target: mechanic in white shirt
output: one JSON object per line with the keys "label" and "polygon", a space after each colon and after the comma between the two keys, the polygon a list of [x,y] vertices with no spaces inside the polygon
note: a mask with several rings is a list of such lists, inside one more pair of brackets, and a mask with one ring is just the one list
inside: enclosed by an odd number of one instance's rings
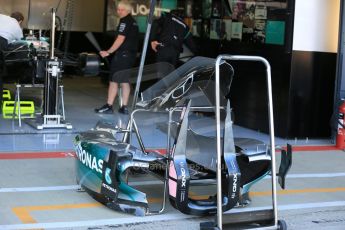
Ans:
{"label": "mechanic in white shirt", "polygon": [[[23,34],[21,26],[22,21],[23,23],[24,18],[21,12],[14,12],[9,16],[1,14],[0,15],[0,39],[5,39],[7,40],[7,44],[19,40],[23,38]],[[1,41],[0,41],[1,44],[3,42]]]}
{"label": "mechanic in white shirt", "polygon": [[[8,44],[21,39],[22,37],[23,39],[23,34],[21,26],[22,21],[23,22],[24,18],[23,14],[19,12],[14,12],[9,16],[1,14],[0,15],[0,109],[2,105],[3,78],[4,64],[3,50],[8,46]],[[3,112],[1,108],[0,113]]]}

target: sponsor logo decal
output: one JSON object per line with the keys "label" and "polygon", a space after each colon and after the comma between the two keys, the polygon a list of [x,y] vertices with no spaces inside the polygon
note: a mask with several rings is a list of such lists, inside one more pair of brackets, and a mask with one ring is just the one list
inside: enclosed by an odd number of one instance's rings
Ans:
{"label": "sponsor logo decal", "polygon": [[232,199],[234,199],[236,195],[237,189],[237,183],[238,179],[237,174],[234,174],[233,177],[232,192],[233,192],[231,196]]}
{"label": "sponsor logo decal", "polygon": [[182,168],[181,169],[182,179],[181,177],[182,181],[182,185],[181,186],[185,188],[186,186],[186,175],[185,170],[186,169]]}
{"label": "sponsor logo decal", "polygon": [[121,23],[119,26],[119,32],[123,32],[125,30],[126,26],[126,24],[125,23]]}
{"label": "sponsor logo decal", "polygon": [[87,152],[82,148],[81,143],[79,143],[76,148],[77,156],[80,162],[92,170],[93,170],[99,173],[102,173],[103,164],[103,160],[102,159],[98,159],[94,156],[91,154]]}
{"label": "sponsor logo decal", "polygon": [[[239,174],[235,173],[233,175],[232,191],[231,199],[232,198],[233,200],[236,196],[237,188],[238,179],[238,175]],[[233,171],[237,171],[237,168],[235,163],[232,159],[231,164],[231,165],[233,169]]]}
{"label": "sponsor logo decal", "polygon": [[114,188],[104,183],[102,183],[102,187],[114,193],[117,193],[117,190]]}
{"label": "sponsor logo decal", "polygon": [[184,167],[184,162],[180,162],[181,179],[182,185],[181,183],[181,187],[180,200],[183,201],[185,200],[186,186],[186,181],[187,183],[186,176],[186,171]]}
{"label": "sponsor logo decal", "polygon": [[142,4],[135,4],[137,5],[133,6],[132,15],[135,16],[141,15],[145,16],[149,14],[149,9],[146,5]]}
{"label": "sponsor logo decal", "polygon": [[105,170],[105,177],[106,181],[108,184],[112,184],[112,181],[110,175],[111,169],[107,168]]}

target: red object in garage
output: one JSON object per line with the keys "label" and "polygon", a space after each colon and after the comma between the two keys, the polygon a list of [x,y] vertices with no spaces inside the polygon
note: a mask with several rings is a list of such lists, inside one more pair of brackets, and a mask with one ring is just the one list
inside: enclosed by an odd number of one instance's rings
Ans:
{"label": "red object in garage", "polygon": [[344,101],[339,108],[338,128],[337,132],[336,143],[337,148],[341,149],[345,149],[345,101]]}

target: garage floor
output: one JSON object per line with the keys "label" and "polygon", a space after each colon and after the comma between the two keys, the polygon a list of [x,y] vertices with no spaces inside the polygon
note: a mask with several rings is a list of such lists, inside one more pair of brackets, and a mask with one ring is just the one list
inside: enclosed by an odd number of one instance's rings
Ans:
{"label": "garage floor", "polygon": [[[158,229],[199,229],[199,223],[213,218],[200,218],[179,213],[168,204],[163,214],[143,217],[137,217],[113,211],[96,202],[87,193],[79,191],[75,179],[73,139],[78,132],[91,129],[100,120],[106,120],[121,125],[125,125],[128,117],[117,113],[110,115],[100,115],[93,112],[94,108],[101,105],[105,102],[106,86],[101,84],[98,78],[64,77],[66,120],[72,124],[73,129],[45,129],[40,131],[23,122],[20,128],[17,120],[0,118],[0,229]],[[287,190],[282,190],[278,186],[278,214],[280,219],[286,220],[289,229],[344,229],[345,221],[345,152],[336,149],[330,140],[289,140],[277,138],[276,145],[283,146],[287,143],[294,145],[293,164],[287,180]],[[252,203],[248,207],[232,209],[229,213],[245,212],[266,209],[271,209],[271,185],[270,178],[265,178],[251,190]],[[130,178],[131,183],[142,190],[147,191],[152,210],[159,209],[162,198],[162,183],[149,175],[137,175]],[[149,148],[164,148],[165,139],[159,135],[159,130],[150,128],[153,121],[157,123],[157,117],[143,117],[142,127],[144,143]],[[265,141],[269,141],[266,135],[239,127],[234,127],[235,136],[249,136]],[[40,89],[24,89],[21,97],[35,100],[39,99]],[[215,186],[208,186],[195,192],[199,195],[211,190],[215,190]],[[13,95],[14,85],[5,85],[11,90]],[[244,229],[233,225],[231,229]],[[281,154],[277,153],[278,162]]]}

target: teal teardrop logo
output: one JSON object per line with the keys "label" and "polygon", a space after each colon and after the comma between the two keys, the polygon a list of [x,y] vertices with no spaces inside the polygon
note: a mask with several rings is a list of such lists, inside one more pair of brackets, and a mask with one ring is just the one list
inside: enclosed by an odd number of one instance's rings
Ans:
{"label": "teal teardrop logo", "polygon": [[110,175],[111,169],[107,168],[106,167],[105,173],[105,177],[106,181],[108,184],[112,184],[112,181]]}

